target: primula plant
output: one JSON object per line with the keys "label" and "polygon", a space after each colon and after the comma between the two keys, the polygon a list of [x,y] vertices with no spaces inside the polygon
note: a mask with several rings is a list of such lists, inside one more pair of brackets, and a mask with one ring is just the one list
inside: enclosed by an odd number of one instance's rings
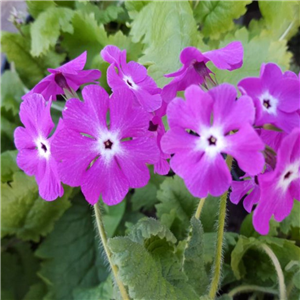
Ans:
{"label": "primula plant", "polygon": [[1,291],[3,300],[92,300],[127,299],[162,300],[265,299],[296,300],[300,298],[300,85],[299,69],[299,3],[286,1],[271,2],[231,1],[124,1],[27,1],[28,15],[27,20],[14,9],[10,18],[20,33],[2,32],[1,43],[7,62],[2,71],[1,88],[1,192],[2,278]]}

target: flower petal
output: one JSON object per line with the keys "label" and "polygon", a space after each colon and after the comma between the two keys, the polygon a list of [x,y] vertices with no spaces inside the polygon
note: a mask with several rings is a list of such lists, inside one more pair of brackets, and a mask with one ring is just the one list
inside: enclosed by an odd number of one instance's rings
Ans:
{"label": "flower petal", "polygon": [[106,120],[106,114],[108,109],[108,105],[109,97],[106,91],[102,87],[95,85],[88,85],[83,89],[82,94],[84,99],[84,103],[78,99],[71,99],[67,101],[63,115],[64,122],[66,127],[70,129],[74,130],[80,133],[88,134],[94,137],[98,137],[99,133],[102,129],[107,127]]}
{"label": "flower petal", "polygon": [[261,152],[264,148],[264,144],[258,135],[250,125],[245,125],[236,133],[232,135],[226,136],[226,147],[225,152],[230,155],[236,159],[238,163],[240,168],[245,172],[252,176],[259,174],[263,170],[264,164],[264,158]]}
{"label": "flower petal", "polygon": [[57,133],[51,144],[51,150],[54,157],[58,163],[58,171],[62,182],[71,186],[80,186],[82,178],[84,174],[93,160],[97,157],[98,153],[95,149],[95,140],[82,135],[79,133],[65,128]]}
{"label": "flower petal", "polygon": [[241,42],[237,41],[236,41],[229,44],[223,48],[214,50],[207,52],[203,53],[203,54],[208,60],[212,61],[215,66],[220,69],[226,69],[230,71],[237,69],[241,67],[243,63],[243,47]]}
{"label": "flower petal", "polygon": [[50,100],[47,104],[42,95],[36,94],[30,94],[21,104],[20,109],[20,113],[19,113],[21,121],[27,129],[29,134],[33,136],[39,136],[48,137],[48,136],[54,127],[54,124],[52,120],[50,112],[51,102]]}
{"label": "flower petal", "polygon": [[213,110],[214,114],[214,119],[213,124],[222,128],[223,128],[223,133],[226,134],[232,130],[236,130],[242,127],[243,125],[248,123],[252,125],[254,121],[255,111],[253,103],[251,98],[247,96],[242,96],[236,101],[237,92],[234,86],[229,84],[224,83],[210,90],[209,92],[212,96],[214,100]]}
{"label": "flower petal", "polygon": [[133,107],[134,96],[130,90],[126,88],[122,88],[114,91],[109,101],[110,109],[110,127],[111,131],[115,131],[119,132],[121,139],[131,137],[135,137],[144,135],[149,127],[149,123],[151,116],[141,108],[138,107],[134,108]]}

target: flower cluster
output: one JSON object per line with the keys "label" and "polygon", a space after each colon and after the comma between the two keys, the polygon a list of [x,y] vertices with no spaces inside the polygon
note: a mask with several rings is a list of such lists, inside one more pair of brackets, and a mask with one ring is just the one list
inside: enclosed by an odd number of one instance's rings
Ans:
{"label": "flower cluster", "polygon": [[[244,207],[249,213],[254,209],[253,223],[258,232],[265,235],[269,230],[269,221],[273,215],[277,221],[283,220],[291,211],[294,199],[300,200],[299,190],[300,182],[300,127],[300,80],[294,73],[288,71],[283,74],[277,65],[269,63],[262,66],[259,78],[243,78],[237,86],[242,95],[238,98],[236,87],[226,83],[218,84],[213,73],[205,64],[210,61],[218,68],[232,71],[243,66],[243,48],[241,42],[235,41],[223,48],[203,53],[193,47],[184,48],[180,56],[182,67],[174,73],[164,76],[174,78],[161,89],[149,75],[145,67],[133,61],[127,62],[126,51],[111,45],[105,47],[101,52],[102,59],[110,64],[107,70],[107,81],[112,91],[110,96],[96,81],[102,74],[97,70],[83,70],[86,60],[86,51],[75,59],[56,69],[49,69],[50,74],[24,96],[20,111],[20,117],[24,127],[18,127],[15,132],[15,143],[18,150],[17,164],[29,175],[36,177],[41,197],[50,201],[63,195],[62,183],[75,187],[79,186],[89,204],[96,204],[100,196],[108,205],[115,205],[124,199],[130,188],[140,188],[148,183],[150,175],[147,165],[152,164],[156,173],[166,175],[171,169],[182,178],[192,195],[202,198],[208,195],[220,196],[231,187],[230,201],[237,203],[244,197]],[[68,99],[55,132],[50,113],[51,103],[64,93]],[[235,159],[239,167],[246,174],[238,181],[233,181],[226,157]],[[83,101],[76,94],[82,84],[93,83],[84,87],[81,92]],[[184,91],[185,100],[176,96],[178,91]],[[166,131],[164,123],[167,118],[170,129]]]}

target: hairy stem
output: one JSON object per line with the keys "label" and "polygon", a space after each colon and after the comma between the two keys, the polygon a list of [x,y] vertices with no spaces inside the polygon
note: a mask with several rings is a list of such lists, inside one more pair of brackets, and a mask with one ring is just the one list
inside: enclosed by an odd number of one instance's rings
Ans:
{"label": "hairy stem", "polygon": [[262,244],[261,247],[270,258],[274,266],[277,273],[279,286],[279,290],[280,300],[286,300],[287,298],[286,293],[286,289],[283,272],[277,257],[276,256],[270,247],[265,244]]}
{"label": "hairy stem", "polygon": [[200,219],[201,212],[205,202],[206,198],[201,198],[198,204],[198,206],[195,214],[195,218]]}
{"label": "hairy stem", "polygon": [[254,285],[241,285],[231,290],[228,294],[229,296],[233,297],[238,294],[242,293],[253,292],[262,292],[268,294],[276,294],[278,293],[275,289],[271,288],[258,286]]}
{"label": "hairy stem", "polygon": [[[220,204],[218,220],[217,241],[216,254],[213,267],[213,274],[211,283],[209,293],[210,298],[214,299],[218,290],[220,278],[221,277],[222,257],[223,241],[224,237],[224,233],[226,214],[226,206],[227,202],[228,190],[221,196],[220,203]],[[232,162],[232,157],[227,155],[226,162],[229,168],[229,170],[231,170]]]}
{"label": "hairy stem", "polygon": [[123,300],[129,300],[129,297],[125,288],[121,281],[119,280],[117,272],[118,272],[117,267],[112,263],[111,256],[112,254],[109,249],[107,243],[107,237],[102,219],[101,214],[101,210],[99,202],[97,202],[94,206],[95,215],[97,224],[98,232],[107,257],[113,273],[116,282],[120,291],[121,296]]}

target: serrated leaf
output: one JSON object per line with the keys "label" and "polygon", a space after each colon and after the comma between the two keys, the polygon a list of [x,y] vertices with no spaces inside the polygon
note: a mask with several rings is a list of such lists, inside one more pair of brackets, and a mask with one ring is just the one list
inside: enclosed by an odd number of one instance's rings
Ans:
{"label": "serrated leaf", "polygon": [[26,2],[27,6],[27,9],[29,13],[33,18],[37,18],[39,14],[46,10],[50,7],[54,7],[55,6],[55,2],[51,0],[43,1],[34,1],[36,0],[31,1],[27,0]]}
{"label": "serrated leaf", "polygon": [[288,40],[295,34],[296,34],[300,25],[300,7],[298,2],[294,1],[276,1],[272,2],[266,1],[258,1],[260,11],[264,19],[264,24],[267,28],[273,35],[275,39],[284,39]]}
{"label": "serrated leaf", "polygon": [[19,111],[19,107],[21,102],[21,98],[25,93],[25,88],[17,73],[9,70],[5,71],[1,78],[1,107],[4,107],[7,111],[10,110],[12,111],[13,115],[17,115]]}
{"label": "serrated leaf", "polygon": [[191,222],[191,230],[190,235],[188,239],[184,253],[184,271],[188,278],[188,282],[200,296],[206,293],[209,283],[205,268],[204,255],[204,242],[203,229],[200,221],[194,217],[192,217]]}
{"label": "serrated leaf", "polygon": [[13,151],[8,151],[1,153],[1,182],[3,183],[7,182],[12,181],[14,173],[19,170],[18,166],[16,164],[17,149]]}
{"label": "serrated leaf", "polygon": [[231,30],[234,26],[233,20],[236,19],[245,14],[246,10],[246,5],[253,1],[199,1],[194,11],[195,20],[200,23],[201,27],[201,31],[204,36],[213,39],[218,39],[221,34]]}
{"label": "serrated leaf", "polygon": [[166,225],[174,234],[178,239],[183,239],[186,235],[190,220],[195,210],[198,203],[198,199],[192,196],[187,189],[182,179],[177,176],[172,177],[174,178],[168,178],[162,183],[158,192],[157,197],[160,203],[155,206],[157,210],[157,215],[161,222],[161,223]]}
{"label": "serrated leaf", "polygon": [[30,33],[31,31],[31,54],[34,56],[39,56],[43,54],[47,53],[50,48],[55,46],[59,37],[61,31],[64,32],[73,33],[73,28],[70,22],[74,13],[71,9],[63,7],[51,7],[39,14],[36,20],[31,26]]}
{"label": "serrated leaf", "polygon": [[70,207],[70,203],[68,199],[72,189],[68,187],[63,188],[65,189],[64,196],[52,202],[45,201],[38,196],[38,187],[34,178],[26,175],[22,171],[17,171],[13,176],[13,181],[9,183],[1,183],[1,197],[2,201],[1,218],[1,233],[2,237],[15,234],[19,239],[28,240],[39,241],[40,236],[44,236],[50,232],[53,228],[55,221],[60,218],[64,211]]}
{"label": "serrated leaf", "polygon": [[94,226],[93,215],[92,210],[83,197],[78,197],[73,202],[72,206],[55,225],[54,229],[41,244],[36,252],[36,256],[44,260],[41,269],[39,273],[48,285],[49,289],[54,295],[56,300],[73,300],[72,292],[77,288],[91,288],[97,285],[107,277],[107,271],[104,265],[102,251],[99,247],[98,235]]}
{"label": "serrated leaf", "polygon": [[65,55],[56,53],[52,51],[46,55],[38,58],[33,58],[30,53],[30,40],[28,37],[24,37],[19,34],[6,32],[2,32],[1,41],[2,50],[7,56],[8,61],[13,62],[18,73],[21,79],[28,88],[32,87],[40,81],[46,74],[46,68],[54,68],[58,67],[65,57]]}
{"label": "serrated leaf", "polygon": [[63,36],[62,46],[67,50],[69,54],[71,59],[75,58],[83,52],[86,51],[88,52],[86,68],[90,67],[93,58],[100,53],[101,49],[107,44],[107,35],[103,25],[99,25],[96,20],[94,14],[89,15],[76,11],[73,16],[72,21],[72,25],[74,30],[72,34],[68,33],[64,33]]}
{"label": "serrated leaf", "polygon": [[[38,267],[38,260],[34,257],[30,247],[30,243],[22,243],[16,239],[13,241],[2,240],[1,263],[1,270],[2,274],[1,279],[1,289],[8,291],[13,296],[15,300],[21,300],[29,290],[29,286],[34,283],[38,282],[38,278],[36,274]],[[7,251],[2,251],[5,249]]]}
{"label": "serrated leaf", "polygon": [[208,63],[209,68],[215,73],[218,83],[227,82],[236,85],[241,80],[246,77],[258,77],[260,72],[261,64],[270,62],[277,63],[282,69],[284,71],[288,69],[291,57],[291,53],[287,52],[287,42],[284,40],[281,41],[275,40],[265,31],[261,31],[259,36],[257,35],[252,38],[246,28],[243,28],[238,30],[233,34],[226,35],[221,43],[220,42],[219,48],[226,46],[230,42],[238,40],[242,42],[244,50],[243,66],[236,70],[232,71],[220,70],[211,64],[213,63]]}
{"label": "serrated leaf", "polygon": [[126,8],[129,15],[131,19],[135,19],[139,11],[145,6],[151,2],[152,1],[125,1],[125,8]]}
{"label": "serrated leaf", "polygon": [[161,239],[166,239],[166,241],[175,244],[177,240],[170,230],[164,225],[162,224],[158,221],[152,218],[144,218],[139,220],[137,224],[131,229],[129,236],[131,240],[137,243],[143,244],[144,240],[148,239],[152,236],[156,236],[160,238]]}
{"label": "serrated leaf", "polygon": [[45,297],[47,293],[47,289],[46,286],[43,282],[39,282],[30,286],[29,291],[28,291],[23,299],[24,300],[39,300],[44,299],[44,295]]}
{"label": "serrated leaf", "polygon": [[153,2],[143,7],[132,23],[132,27],[130,33],[134,42],[142,41],[145,45],[144,55],[140,58],[139,62],[149,66],[148,73],[157,83],[160,88],[170,81],[162,75],[175,71],[180,67],[179,56],[184,47],[196,45],[197,41],[197,29],[190,4],[186,1],[182,2]]}
{"label": "serrated leaf", "polygon": [[197,297],[192,288],[186,283],[179,286],[175,286],[173,285],[163,277],[162,268],[159,261],[155,260],[151,254],[141,244],[133,242],[129,237],[119,237],[108,240],[108,244],[113,254],[112,257],[113,261],[118,267],[120,279],[128,287],[129,295],[134,299],[164,299],[168,300],[185,299],[196,299]]}

